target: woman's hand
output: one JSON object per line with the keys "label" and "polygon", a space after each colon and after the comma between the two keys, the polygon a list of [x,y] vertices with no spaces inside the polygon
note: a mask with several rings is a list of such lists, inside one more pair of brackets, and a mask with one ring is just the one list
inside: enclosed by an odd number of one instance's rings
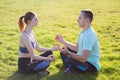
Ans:
{"label": "woman's hand", "polygon": [[61,34],[57,34],[55,40],[62,43],[64,40],[62,35]]}
{"label": "woman's hand", "polygon": [[60,50],[60,45],[57,45],[55,46],[50,50],[55,51],[56,51]]}
{"label": "woman's hand", "polygon": [[47,60],[54,61],[56,59],[54,55],[52,54],[47,57],[49,59]]}
{"label": "woman's hand", "polygon": [[55,55],[53,54],[51,54],[51,56],[53,60],[51,61],[55,61],[56,59]]}

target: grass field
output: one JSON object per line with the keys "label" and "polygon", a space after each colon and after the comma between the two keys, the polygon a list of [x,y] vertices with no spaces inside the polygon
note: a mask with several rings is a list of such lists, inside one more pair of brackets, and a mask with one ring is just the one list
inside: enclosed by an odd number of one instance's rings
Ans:
{"label": "grass field", "polygon": [[[120,80],[120,0],[0,0],[0,80]],[[63,73],[62,63],[60,57],[59,52],[54,52],[57,58],[56,62],[52,62],[50,67],[49,68],[49,69],[51,73],[49,76],[45,77],[41,77],[37,74],[25,75],[20,74],[16,71],[18,71],[17,65],[18,57],[19,49],[18,51],[19,45],[19,38],[21,33],[18,28],[17,22],[19,17],[20,16],[24,15],[25,12],[29,11],[33,11],[37,13],[38,14],[39,22],[38,27],[34,28],[34,30],[36,38],[41,46],[46,47],[51,47],[56,44],[59,44],[54,40],[56,33],[61,33],[63,34],[65,39],[71,42],[76,43],[78,34],[81,29],[78,27],[77,20],[79,13],[81,9],[92,9],[94,13],[94,20],[92,24],[92,25],[96,32],[99,38],[100,45],[101,59],[100,64],[101,62],[101,70],[96,74],[91,74],[89,73],[77,75],[65,76]],[[37,52],[36,52],[36,54],[41,54]]]}

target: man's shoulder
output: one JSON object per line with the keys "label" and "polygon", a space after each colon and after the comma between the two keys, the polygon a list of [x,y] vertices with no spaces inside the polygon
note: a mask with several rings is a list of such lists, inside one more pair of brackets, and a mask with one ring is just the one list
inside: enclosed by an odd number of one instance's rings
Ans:
{"label": "man's shoulder", "polygon": [[93,28],[89,28],[91,29],[85,34],[88,36],[96,36],[96,33]]}

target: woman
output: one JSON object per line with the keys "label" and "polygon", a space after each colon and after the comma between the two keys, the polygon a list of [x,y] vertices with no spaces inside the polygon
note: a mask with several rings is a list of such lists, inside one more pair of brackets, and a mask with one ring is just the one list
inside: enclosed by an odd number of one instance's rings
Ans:
{"label": "woman", "polygon": [[[40,47],[35,39],[34,34],[32,30],[36,25],[37,27],[38,22],[38,19],[36,14],[32,12],[27,12],[25,15],[20,17],[19,20],[18,25],[19,23],[20,30],[22,33],[21,37],[20,38],[20,45],[19,49],[20,51],[18,63],[18,68],[20,73],[28,74],[36,72],[40,74],[41,75],[45,75],[49,74],[49,71],[45,70],[49,67],[51,61],[55,60],[55,56],[53,55],[52,51],[57,50],[58,50],[58,46],[54,46],[53,48],[44,48]],[[40,55],[39,56],[34,53],[34,49],[37,49],[35,50],[42,52],[46,52]]]}

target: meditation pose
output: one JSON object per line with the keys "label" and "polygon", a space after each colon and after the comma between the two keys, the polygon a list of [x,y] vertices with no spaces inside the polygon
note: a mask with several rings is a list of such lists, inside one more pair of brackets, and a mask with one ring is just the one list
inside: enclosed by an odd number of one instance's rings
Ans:
{"label": "meditation pose", "polygon": [[80,15],[78,19],[78,22],[79,26],[82,28],[82,32],[81,30],[78,36],[78,40],[77,44],[73,44],[65,40],[61,34],[57,34],[56,39],[56,40],[64,45],[64,46],[61,50],[60,54],[64,65],[66,66],[66,70],[63,72],[66,74],[70,74],[75,72],[79,72],[83,73],[85,72],[89,72],[93,73],[98,71],[100,68],[100,52],[98,39],[96,34],[94,30],[91,26],[91,25],[93,18],[93,13],[89,10],[82,10],[80,13]]}
{"label": "meditation pose", "polygon": [[[27,12],[25,15],[20,17],[19,20],[18,25],[19,23],[20,30],[22,33],[20,37],[20,44],[19,48],[20,52],[18,62],[18,68],[20,73],[27,74],[33,73],[35,72],[40,74],[41,75],[48,75],[49,73],[49,71],[45,70],[50,66],[50,62],[54,60],[55,60],[55,56],[53,55],[52,51],[60,49],[57,47],[59,46],[55,46],[52,48],[43,48],[38,45],[38,43],[35,38],[34,35],[33,31],[32,31],[35,26],[37,26],[38,22],[38,20],[37,15],[33,12]],[[34,51],[35,48],[37,51],[44,52],[44,53],[40,55],[36,55]]]}

